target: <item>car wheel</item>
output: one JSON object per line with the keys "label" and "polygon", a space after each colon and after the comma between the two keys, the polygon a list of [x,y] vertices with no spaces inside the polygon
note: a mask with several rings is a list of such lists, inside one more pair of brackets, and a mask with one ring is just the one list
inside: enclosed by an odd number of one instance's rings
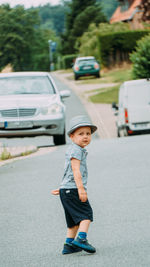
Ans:
{"label": "car wheel", "polygon": [[128,133],[126,128],[120,129],[118,127],[117,132],[117,136],[120,137],[124,137],[128,136]]}
{"label": "car wheel", "polygon": [[129,136],[127,128],[124,128],[124,134],[125,138],[127,136]]}
{"label": "car wheel", "polygon": [[76,80],[78,80],[79,76],[75,75],[74,78]]}
{"label": "car wheel", "polygon": [[120,135],[120,131],[118,127],[117,132],[117,137],[122,137]]}
{"label": "car wheel", "polygon": [[96,78],[100,78],[100,74],[98,74],[100,73],[96,74]]}
{"label": "car wheel", "polygon": [[65,132],[64,130],[64,134],[60,135],[55,135],[53,136],[53,140],[55,145],[62,145],[66,144],[66,139]]}

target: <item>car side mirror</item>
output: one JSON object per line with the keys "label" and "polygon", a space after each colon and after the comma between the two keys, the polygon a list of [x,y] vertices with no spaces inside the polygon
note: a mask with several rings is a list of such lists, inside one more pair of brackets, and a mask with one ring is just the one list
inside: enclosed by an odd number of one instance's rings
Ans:
{"label": "car side mirror", "polygon": [[71,96],[69,95],[71,95],[69,90],[63,90],[61,91],[60,92],[60,97],[63,99],[69,97]]}

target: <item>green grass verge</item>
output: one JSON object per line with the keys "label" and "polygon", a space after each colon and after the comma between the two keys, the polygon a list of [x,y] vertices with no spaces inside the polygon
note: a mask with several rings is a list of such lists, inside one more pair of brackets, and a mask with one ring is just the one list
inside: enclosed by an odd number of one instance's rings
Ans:
{"label": "green grass verge", "polygon": [[105,92],[101,92],[97,94],[93,95],[89,97],[89,100],[94,103],[101,103],[112,104],[110,103],[114,102],[118,103],[118,94],[120,85],[113,87],[106,90],[106,88],[102,89],[106,91]]}
{"label": "green grass verge", "polygon": [[101,73],[101,78],[87,77],[83,77],[79,80],[81,84],[86,84],[109,83],[121,83],[128,80],[132,80],[133,79],[132,74],[132,70],[131,65],[127,65],[129,66],[123,68],[123,67],[119,69],[119,68],[112,70],[106,71],[108,72]]}
{"label": "green grass verge", "polygon": [[113,83],[117,82],[121,83],[125,81],[133,79],[132,78],[132,71],[130,66],[129,68],[125,68],[116,70],[113,70],[103,75],[104,78],[108,78],[108,80],[109,80]]}

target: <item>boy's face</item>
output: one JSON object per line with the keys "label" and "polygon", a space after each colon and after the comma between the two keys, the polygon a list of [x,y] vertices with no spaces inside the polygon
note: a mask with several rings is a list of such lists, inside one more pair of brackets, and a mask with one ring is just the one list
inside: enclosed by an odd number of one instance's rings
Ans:
{"label": "boy's face", "polygon": [[85,127],[81,127],[77,129],[71,134],[70,135],[71,140],[78,145],[83,148],[88,145],[91,141],[91,128],[87,126],[83,126]]}

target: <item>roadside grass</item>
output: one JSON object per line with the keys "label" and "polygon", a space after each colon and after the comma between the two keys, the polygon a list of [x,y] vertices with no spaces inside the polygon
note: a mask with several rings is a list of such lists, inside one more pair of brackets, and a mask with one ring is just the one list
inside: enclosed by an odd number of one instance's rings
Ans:
{"label": "roadside grass", "polygon": [[114,69],[112,70],[107,70],[102,74],[102,78],[98,79],[100,84],[105,83],[115,83],[116,85],[112,87],[103,88],[99,89],[93,90],[93,95],[92,92],[86,92],[92,94],[88,98],[91,102],[96,103],[103,103],[110,104],[114,102],[118,103],[118,98],[119,88],[122,82],[123,83],[124,81],[131,80],[132,78],[132,72],[131,63],[130,65],[128,64],[123,67]]}
{"label": "roadside grass", "polygon": [[8,150],[4,147],[3,150],[0,155],[0,160],[6,160],[11,158],[11,155]]}
{"label": "roadside grass", "polygon": [[99,90],[96,90],[97,92],[99,91],[99,93],[93,95],[88,98],[91,102],[95,103],[99,103],[112,104],[112,102],[114,102],[118,103],[118,95],[120,84],[114,87],[110,87],[109,89],[104,88]]}
{"label": "roadside grass", "polygon": [[4,146],[0,152],[0,161],[2,161],[18,157],[23,156],[27,156],[33,153],[34,152],[38,151],[37,150],[33,151],[34,150],[25,150],[24,152],[17,154],[15,154],[10,151]]}
{"label": "roadside grass", "polygon": [[125,81],[133,79],[132,78],[132,69],[131,64],[128,64],[123,67],[117,68],[115,68],[111,70],[107,69],[108,70],[102,70],[101,73],[101,77],[99,78],[87,77],[89,76],[80,78],[80,84],[87,84],[108,83],[121,83]]}
{"label": "roadside grass", "polygon": [[127,69],[127,67],[125,68],[113,70],[109,72],[104,74],[104,78],[106,78],[106,79],[111,81],[112,83],[119,82],[121,83],[125,81],[133,79],[132,78],[132,74],[131,65],[129,68],[129,65]]}
{"label": "roadside grass", "polygon": [[73,73],[73,70],[71,68],[69,69],[58,70],[59,72],[64,74],[67,73],[65,74],[69,73]]}

